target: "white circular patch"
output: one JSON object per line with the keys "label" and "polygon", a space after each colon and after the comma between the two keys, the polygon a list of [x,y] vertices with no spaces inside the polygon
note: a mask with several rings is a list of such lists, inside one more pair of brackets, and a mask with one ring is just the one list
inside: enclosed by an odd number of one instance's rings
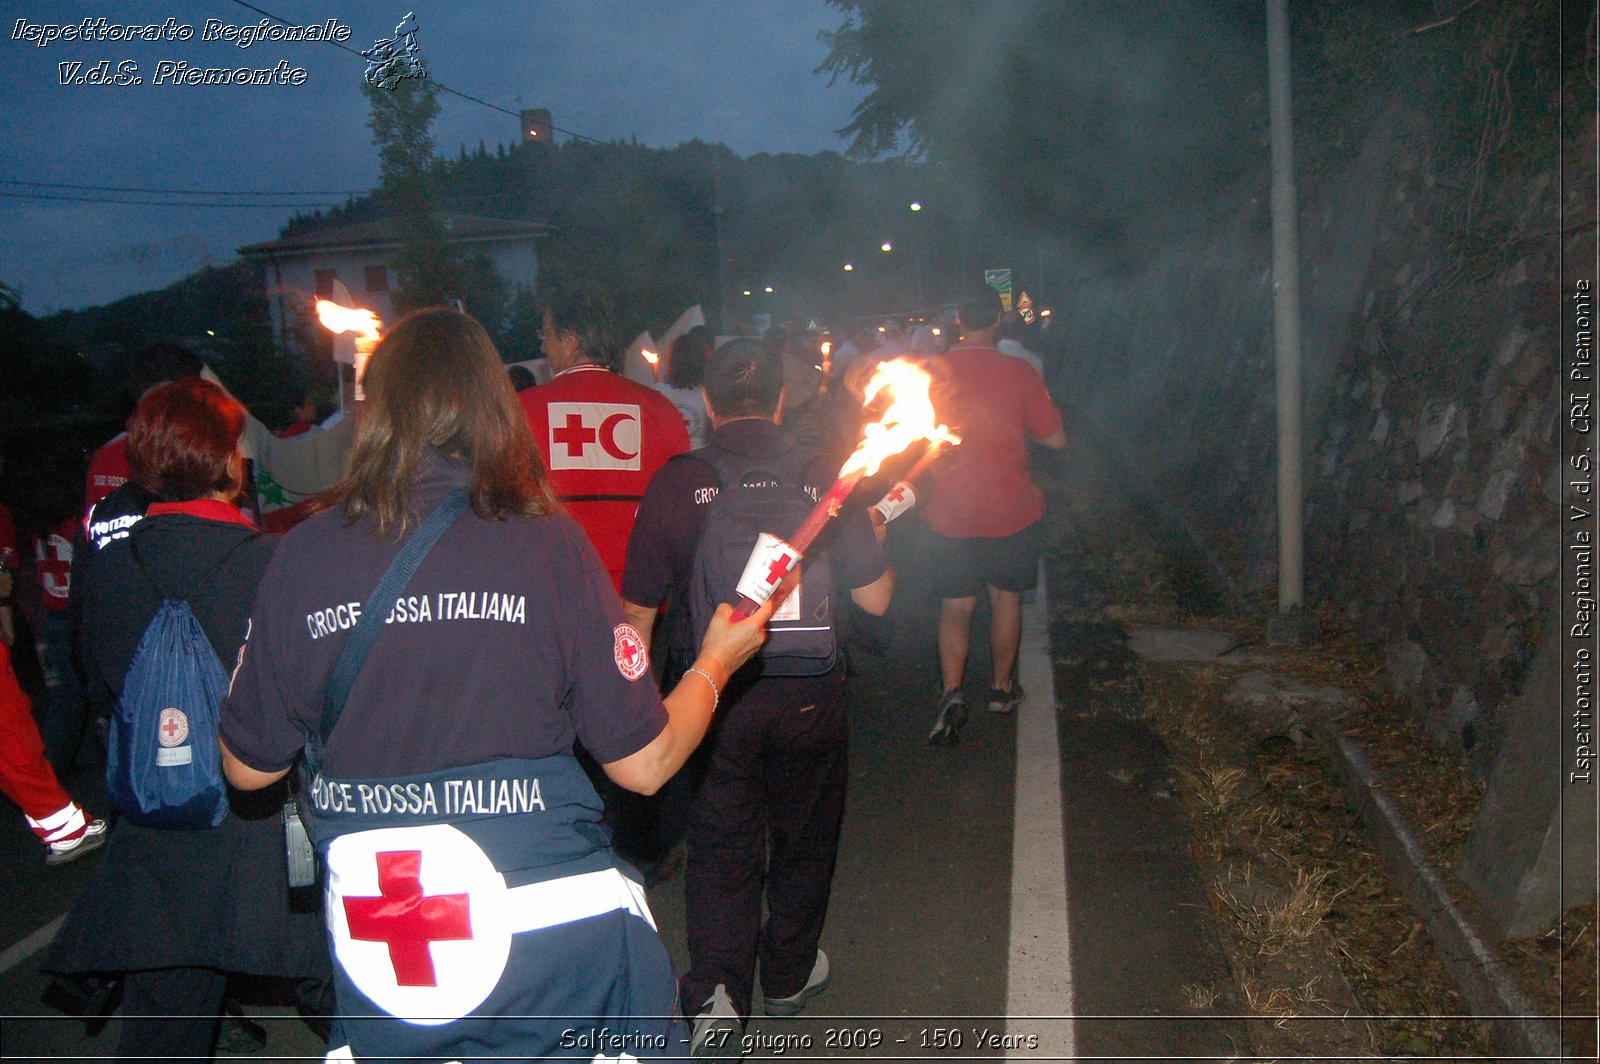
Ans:
{"label": "white circular patch", "polygon": [[644,642],[637,629],[629,623],[621,623],[614,630],[614,657],[618,668],[622,675],[630,681],[637,680],[649,670],[648,652]]}
{"label": "white circular patch", "polygon": [[735,589],[737,593],[758,604],[765,603],[784,580],[794,575],[798,570],[802,554],[787,542],[769,533],[761,532]]}
{"label": "white circular patch", "polygon": [[186,715],[182,710],[175,708],[165,708],[160,712],[158,720],[158,741],[161,746],[171,748],[183,745],[189,734],[189,727]]}
{"label": "white circular patch", "polygon": [[478,844],[454,826],[442,825],[377,829],[339,836],[330,844],[327,917],[333,938],[335,955],[357,987],[387,1013],[417,1025],[434,1026],[454,1021],[478,1008],[499,982],[510,954],[511,934],[505,882]]}

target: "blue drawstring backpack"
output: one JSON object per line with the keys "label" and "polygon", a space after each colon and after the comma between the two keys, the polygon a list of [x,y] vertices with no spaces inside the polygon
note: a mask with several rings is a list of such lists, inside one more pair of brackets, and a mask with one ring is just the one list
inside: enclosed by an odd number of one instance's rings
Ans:
{"label": "blue drawstring backpack", "polygon": [[[185,599],[170,595],[150,574],[140,558],[135,537],[129,544],[137,567],[163,600],[144,632],[117,697],[110,723],[106,773],[107,795],[113,806],[131,822],[149,827],[193,829],[213,828],[227,818],[229,807],[218,742],[220,703],[230,684],[216,652]],[[202,577],[191,594],[197,594],[209,578],[253,535],[230,550]]]}

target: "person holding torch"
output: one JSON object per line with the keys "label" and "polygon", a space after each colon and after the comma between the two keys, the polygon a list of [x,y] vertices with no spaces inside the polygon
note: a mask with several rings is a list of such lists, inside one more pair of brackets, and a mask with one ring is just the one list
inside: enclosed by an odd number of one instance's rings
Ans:
{"label": "person holding torch", "polygon": [[625,622],[603,563],[577,524],[561,511],[498,352],[479,323],[452,309],[428,308],[409,314],[383,336],[367,368],[365,406],[347,476],[326,498],[332,504],[287,535],[263,578],[223,716],[224,770],[236,788],[257,789],[283,777],[307,749],[312,768],[301,809],[326,869],[326,920],[334,955],[338,1016],[328,1059],[680,1059],[673,968],[638,881],[608,845],[600,799],[573,752],[579,741],[619,787],[650,795],[677,772],[704,735],[733,674],[762,645],[769,608],[738,624],[722,606],[679,685],[658,696],[643,634]]}
{"label": "person holding torch", "polygon": [[[668,676],[683,667],[700,633],[707,594],[727,596],[784,569],[765,650],[726,684],[716,725],[709,736],[706,770],[691,808],[687,836],[686,917],[691,967],[680,983],[680,999],[694,1022],[691,1050],[695,1059],[737,1059],[744,1019],[750,1014],[757,960],[767,1015],[793,1015],[829,981],[829,962],[818,944],[829,900],[846,787],[846,670],[831,633],[841,603],[828,600],[843,587],[865,611],[880,616],[889,606],[895,580],[862,509],[847,509],[810,542],[792,532],[837,474],[830,460],[798,447],[781,424],[785,396],[782,357],[762,341],[737,338],[716,350],[706,368],[703,391],[713,429],[708,446],[670,460],[649,484],[630,538],[622,590],[624,615],[640,633],[650,633],[659,607],[670,600]],[[719,538],[748,498],[761,532],[745,540]],[[757,539],[772,550],[750,552]]]}

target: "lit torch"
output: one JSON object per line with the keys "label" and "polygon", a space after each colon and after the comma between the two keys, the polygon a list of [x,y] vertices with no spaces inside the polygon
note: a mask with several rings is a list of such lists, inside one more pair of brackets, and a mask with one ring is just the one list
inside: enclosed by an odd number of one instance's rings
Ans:
{"label": "lit torch", "polygon": [[640,351],[642,358],[648,363],[652,370],[653,379],[659,380],[659,369],[658,367],[660,356],[658,352],[643,347]]}
{"label": "lit torch", "polygon": [[354,374],[354,399],[359,402],[364,399],[362,384],[366,363],[379,341],[381,320],[369,309],[346,307],[326,299],[316,298],[315,307],[320,323],[335,334],[353,333],[355,345]]}
{"label": "lit torch", "polygon": [[785,578],[797,570],[802,557],[828,520],[837,515],[845,500],[862,478],[876,473],[884,462],[922,440],[930,444],[930,452],[961,441],[946,426],[937,424],[929,393],[931,377],[923,367],[903,358],[880,363],[864,390],[865,405],[869,407],[882,396],[888,402],[878,420],[864,425],[862,440],[841,467],[835,483],[821,498],[797,531],[787,541],[763,532],[736,588],[740,597],[733,611],[734,621],[746,618],[781,587],[787,592]]}
{"label": "lit torch", "polygon": [[941,453],[947,443],[960,443],[959,438],[947,440],[931,440],[924,453],[901,480],[896,483],[872,508],[872,520],[878,524],[886,524],[914,508],[918,500],[914,486],[918,479]]}

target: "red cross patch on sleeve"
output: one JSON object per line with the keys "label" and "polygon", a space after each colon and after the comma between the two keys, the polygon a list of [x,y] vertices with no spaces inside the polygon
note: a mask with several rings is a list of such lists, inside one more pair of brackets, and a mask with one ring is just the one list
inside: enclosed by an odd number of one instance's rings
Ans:
{"label": "red cross patch on sleeve", "polygon": [[614,630],[614,657],[620,673],[630,681],[637,680],[649,670],[649,662],[648,653],[644,641],[635,627],[627,623],[620,623]]}

